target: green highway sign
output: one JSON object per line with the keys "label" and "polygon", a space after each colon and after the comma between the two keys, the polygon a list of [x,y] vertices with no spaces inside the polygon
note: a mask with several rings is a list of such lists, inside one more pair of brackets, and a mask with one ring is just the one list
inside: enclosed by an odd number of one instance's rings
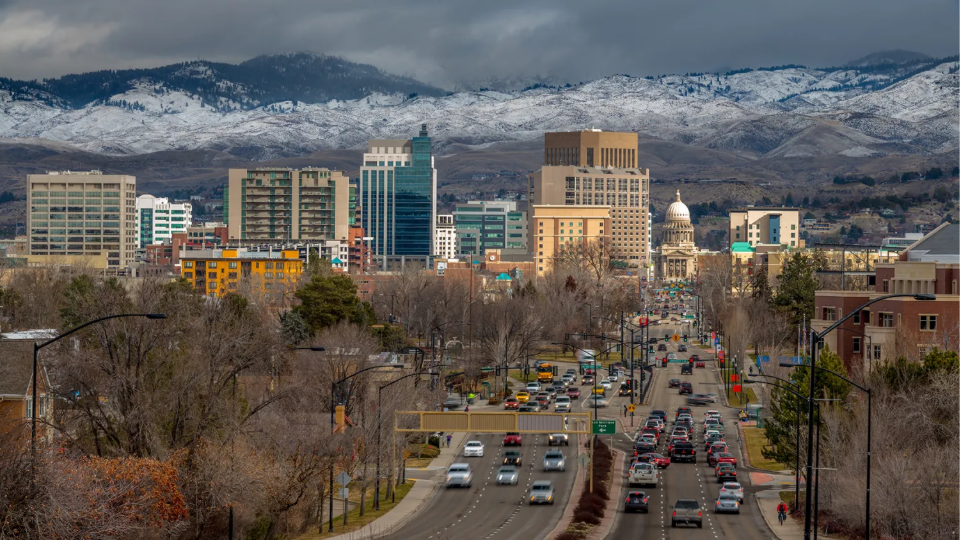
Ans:
{"label": "green highway sign", "polygon": [[614,435],[616,432],[616,420],[592,420],[592,434],[597,435]]}

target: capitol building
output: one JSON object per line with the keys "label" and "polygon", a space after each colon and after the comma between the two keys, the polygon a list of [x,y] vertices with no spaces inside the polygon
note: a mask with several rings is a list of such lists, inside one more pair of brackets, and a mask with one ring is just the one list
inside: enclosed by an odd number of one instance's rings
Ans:
{"label": "capitol building", "polygon": [[689,209],[681,200],[679,189],[676,195],[676,200],[667,208],[660,246],[658,247],[654,256],[655,278],[663,283],[686,281],[694,281],[697,277],[697,265],[698,251],[694,239],[694,232]]}

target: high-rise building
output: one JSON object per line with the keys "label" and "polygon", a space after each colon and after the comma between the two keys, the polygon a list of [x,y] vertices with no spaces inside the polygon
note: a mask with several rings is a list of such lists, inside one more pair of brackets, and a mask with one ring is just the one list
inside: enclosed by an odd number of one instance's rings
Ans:
{"label": "high-rise building", "polygon": [[98,171],[80,172],[65,171],[27,176],[28,261],[32,263],[57,262],[83,262],[99,268],[125,268],[134,261],[137,244],[136,177],[127,175],[105,175]]}
{"label": "high-rise building", "polygon": [[346,240],[349,226],[354,224],[355,210],[355,187],[351,186],[348,177],[341,172],[322,168],[291,169],[287,168],[259,168],[255,169],[229,169],[228,187],[224,191],[224,219],[228,227],[230,241],[239,243],[296,242],[319,242],[332,239]]}
{"label": "high-rise building", "polygon": [[409,140],[391,139],[370,140],[361,168],[359,203],[362,208],[362,226],[371,238],[372,259],[384,269],[391,261],[406,257],[427,258],[433,253],[435,245],[437,173],[432,155],[431,142],[424,123],[418,136]]}
{"label": "high-rise building", "polygon": [[751,247],[763,244],[783,245],[795,248],[804,248],[805,242],[799,238],[800,230],[800,208],[772,207],[749,207],[730,211],[729,246],[737,242],[747,242]]}
{"label": "high-rise building", "polygon": [[558,166],[571,165],[583,167],[607,167],[628,169],[638,167],[637,153],[638,147],[638,134],[629,132],[605,132],[595,129],[576,132],[561,132],[545,133],[544,166]]}
{"label": "high-rise building", "polygon": [[457,204],[454,213],[459,254],[482,255],[488,250],[527,250],[527,213],[518,211],[516,201],[469,201],[464,204]]}
{"label": "high-rise building", "polygon": [[170,203],[168,199],[146,194],[137,197],[136,202],[138,234],[138,247],[143,248],[149,245],[157,244],[172,238],[172,234],[186,232],[192,221],[192,205],[188,203]]}
{"label": "high-rise building", "polygon": [[456,258],[457,233],[454,222],[454,215],[443,214],[437,216],[437,223],[435,237],[435,246],[434,253],[435,257],[442,259]]}
{"label": "high-rise building", "polygon": [[[649,169],[576,166],[545,166],[529,177],[528,190],[529,205],[605,206],[609,207],[612,256],[633,266],[648,268],[653,261],[650,253],[649,180]],[[532,215],[529,229],[531,238],[534,230]]]}
{"label": "high-rise building", "polygon": [[538,276],[551,271],[556,260],[565,250],[575,249],[577,246],[602,241],[610,237],[611,229],[610,206],[558,205],[533,205],[531,214],[530,245],[533,250],[534,260]]}

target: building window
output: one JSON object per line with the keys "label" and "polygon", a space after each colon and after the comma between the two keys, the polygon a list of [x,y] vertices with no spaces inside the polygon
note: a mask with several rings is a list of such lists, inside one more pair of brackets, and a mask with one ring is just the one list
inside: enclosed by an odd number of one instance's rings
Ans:
{"label": "building window", "polygon": [[217,278],[217,274],[215,272],[211,272],[209,273],[208,274],[208,279],[214,280]]}
{"label": "building window", "polygon": [[228,268],[231,269],[236,269],[237,267],[237,262],[229,262],[228,264]]}
{"label": "building window", "polygon": [[861,338],[859,337],[854,337],[853,340],[853,347],[852,352],[855,353],[860,353],[861,351]]}
{"label": "building window", "polygon": [[893,328],[894,324],[893,313],[884,313],[882,312],[878,314],[878,326],[886,328]]}
{"label": "building window", "polygon": [[889,292],[889,280],[885,279],[883,281],[882,289],[883,287],[883,292]]}
{"label": "building window", "polygon": [[854,313],[852,318],[853,320],[853,324],[856,325],[860,325],[861,323],[861,312],[859,311]]}
{"label": "building window", "polygon": [[186,261],[182,264],[184,264],[184,268],[193,268],[193,262],[191,261]]}
{"label": "building window", "polygon": [[937,315],[920,315],[920,331],[935,331],[937,324]]}
{"label": "building window", "polygon": [[823,319],[829,321],[836,320],[836,309],[832,307],[823,307]]}
{"label": "building window", "polygon": [[209,262],[208,264],[208,268],[213,269],[217,268],[217,263],[215,262]]}
{"label": "building window", "polygon": [[871,314],[870,310],[862,310],[859,312],[862,316],[862,318],[863,324],[868,325],[871,323]]}
{"label": "building window", "polygon": [[881,345],[874,345],[873,348],[873,359],[879,361],[881,358]]}

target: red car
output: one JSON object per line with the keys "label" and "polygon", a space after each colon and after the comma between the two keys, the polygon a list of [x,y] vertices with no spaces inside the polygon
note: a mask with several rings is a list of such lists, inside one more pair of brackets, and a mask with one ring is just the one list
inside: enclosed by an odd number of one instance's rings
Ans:
{"label": "red car", "polygon": [[650,434],[654,436],[659,440],[660,436],[660,430],[655,427],[644,427],[641,432],[641,435],[648,434]]}
{"label": "red car", "polygon": [[509,410],[513,409],[514,410],[519,409],[520,404],[516,397],[510,397],[505,400],[504,405],[504,410]]}
{"label": "red car", "polygon": [[705,368],[705,362],[703,361],[698,361],[695,363],[695,367],[698,368]]}
{"label": "red car", "polygon": [[503,439],[503,446],[522,446],[522,437],[520,433],[514,433],[506,433]]}
{"label": "red car", "polygon": [[727,452],[720,452],[716,453],[717,466],[721,463],[730,463],[735,466],[737,465],[737,459],[734,455]]}
{"label": "red car", "polygon": [[574,387],[569,387],[567,390],[566,395],[572,398],[579,398],[581,394],[580,390],[578,388]]}
{"label": "red car", "polygon": [[707,461],[709,466],[715,467],[718,465],[718,461],[719,455],[726,452],[727,448],[725,446],[721,449],[716,449],[712,447],[708,452],[707,457]]}
{"label": "red car", "polygon": [[648,457],[647,461],[656,465],[658,468],[663,469],[669,467],[671,462],[669,457],[664,456],[660,454],[653,453],[643,455]]}

